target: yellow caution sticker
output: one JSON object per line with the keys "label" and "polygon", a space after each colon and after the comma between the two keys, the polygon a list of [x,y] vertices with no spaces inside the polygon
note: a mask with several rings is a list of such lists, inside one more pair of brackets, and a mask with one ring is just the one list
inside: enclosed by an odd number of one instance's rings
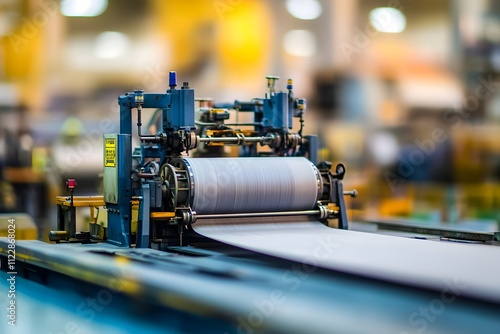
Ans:
{"label": "yellow caution sticker", "polygon": [[105,158],[105,164],[104,162],[105,167],[116,167],[116,139],[114,138],[105,138],[105,155],[104,160]]}

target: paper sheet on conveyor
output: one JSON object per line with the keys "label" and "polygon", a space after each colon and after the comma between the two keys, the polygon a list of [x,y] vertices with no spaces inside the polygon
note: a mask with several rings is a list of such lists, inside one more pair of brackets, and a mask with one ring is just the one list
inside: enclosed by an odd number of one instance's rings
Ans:
{"label": "paper sheet on conveyor", "polygon": [[[435,289],[442,292],[450,291],[458,295],[468,295],[500,302],[500,247],[482,245],[420,240],[329,228],[310,216],[284,217],[200,219],[192,225],[195,231],[209,238],[257,252],[320,267],[406,284]],[[304,158],[284,158],[269,157],[265,158],[207,158],[201,159],[183,158],[191,177],[193,210],[200,214],[206,214],[309,210],[314,208],[323,186],[319,171],[311,162]]]}
{"label": "paper sheet on conveyor", "polygon": [[324,268],[410,285],[434,289],[443,293],[451,293],[485,299],[495,302],[500,302],[500,247],[472,244],[464,244],[413,239],[334,229],[308,218],[294,219],[284,218],[264,218],[216,219],[199,221],[192,225],[196,232],[215,240],[257,252]]}

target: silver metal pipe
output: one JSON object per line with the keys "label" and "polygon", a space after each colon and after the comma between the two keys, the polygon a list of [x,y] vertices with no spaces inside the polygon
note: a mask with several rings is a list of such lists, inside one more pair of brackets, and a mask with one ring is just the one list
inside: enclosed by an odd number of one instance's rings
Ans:
{"label": "silver metal pipe", "polygon": [[195,215],[196,219],[207,219],[230,218],[236,218],[255,217],[259,217],[282,216],[305,215],[320,215],[320,210],[306,210],[302,211],[295,211],[273,212],[264,212],[240,213],[218,214],[205,214]]}
{"label": "silver metal pipe", "polygon": [[[235,122],[237,123],[222,123],[219,125],[232,126],[263,126],[263,123],[261,122],[251,122],[241,123]],[[206,126],[216,126],[220,124],[216,123],[206,122],[199,121],[195,121],[196,126],[197,125]]]}
{"label": "silver metal pipe", "polygon": [[270,138],[260,137],[244,137],[243,140],[245,142],[264,142],[268,140],[270,140]]}
{"label": "silver metal pipe", "polygon": [[210,137],[200,137],[199,140],[199,142],[229,142],[227,143],[238,142],[239,140],[239,138],[235,137],[222,137],[218,138]]}
{"label": "silver metal pipe", "polygon": [[156,143],[161,141],[162,137],[157,135],[141,135],[140,138],[141,142],[152,142]]}
{"label": "silver metal pipe", "polygon": [[219,142],[228,143],[249,142],[264,142],[268,140],[271,140],[271,138],[259,137],[244,137],[240,138],[236,137],[200,137],[198,142]]}
{"label": "silver metal pipe", "polygon": [[218,124],[216,123],[205,122],[199,121],[195,121],[195,125],[208,126],[215,126]]}

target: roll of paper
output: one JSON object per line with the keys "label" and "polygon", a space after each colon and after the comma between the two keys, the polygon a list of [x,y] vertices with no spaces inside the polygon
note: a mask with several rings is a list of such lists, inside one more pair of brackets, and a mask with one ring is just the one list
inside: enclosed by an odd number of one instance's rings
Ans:
{"label": "roll of paper", "polygon": [[191,180],[191,208],[198,214],[231,213],[282,211],[309,210],[315,207],[321,182],[318,169],[307,159],[300,157],[267,157],[265,158],[185,158],[181,160],[186,164]]}

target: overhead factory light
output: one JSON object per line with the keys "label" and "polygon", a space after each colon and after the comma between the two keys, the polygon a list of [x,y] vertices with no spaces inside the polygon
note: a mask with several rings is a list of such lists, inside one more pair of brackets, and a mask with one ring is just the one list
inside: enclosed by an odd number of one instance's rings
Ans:
{"label": "overhead factory light", "polygon": [[313,56],[316,52],[316,39],[314,34],[307,30],[290,30],[285,36],[283,42],[283,46],[286,52],[292,55],[302,57],[308,57]]}
{"label": "overhead factory light", "polygon": [[129,45],[129,41],[128,37],[124,34],[119,32],[113,32],[109,31],[99,34],[96,38],[94,48],[94,54],[97,58],[106,59],[117,58],[123,55],[127,52]]}
{"label": "overhead factory light", "polygon": [[321,15],[322,11],[321,4],[316,0],[286,0],[286,7],[289,13],[293,16],[299,19],[306,20],[312,20],[317,18]]}
{"label": "overhead factory light", "polygon": [[369,19],[372,26],[377,30],[381,32],[390,33],[399,33],[405,30],[406,26],[406,18],[404,14],[399,10],[395,8],[389,7],[379,7],[372,10],[369,15]]}
{"label": "overhead factory light", "polygon": [[108,5],[108,0],[62,0],[60,6],[60,10],[62,15],[70,17],[93,17],[101,15],[106,9]]}
{"label": "overhead factory light", "polygon": [[381,165],[386,166],[396,162],[400,149],[399,144],[396,138],[393,134],[385,132],[379,132],[374,134],[368,143],[368,147],[377,163]]}

